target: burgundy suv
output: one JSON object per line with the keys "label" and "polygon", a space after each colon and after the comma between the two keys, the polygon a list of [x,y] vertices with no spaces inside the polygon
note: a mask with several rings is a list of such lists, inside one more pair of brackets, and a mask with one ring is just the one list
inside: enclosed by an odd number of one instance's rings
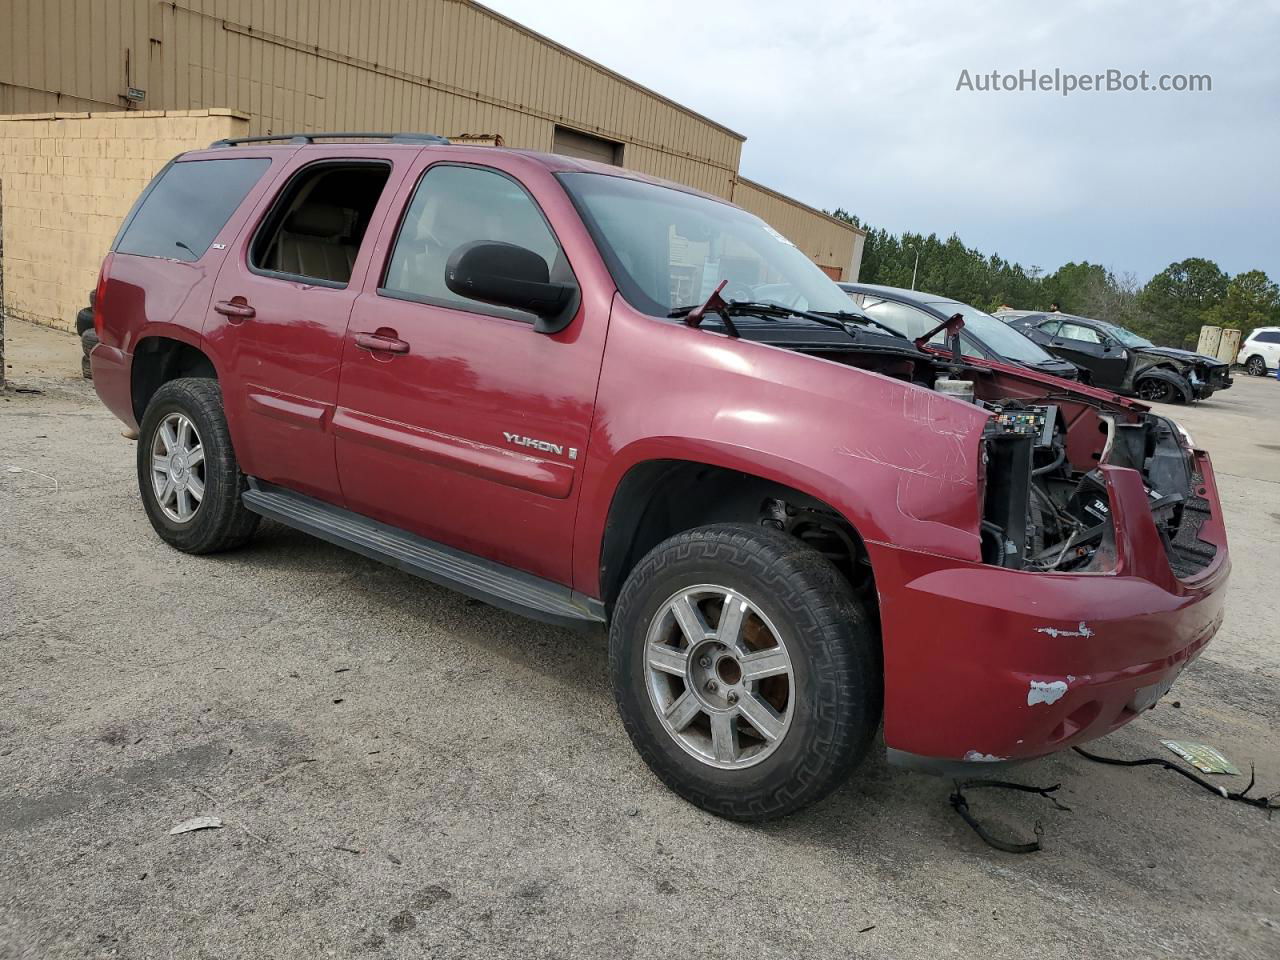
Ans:
{"label": "burgundy suv", "polygon": [[1050,376],[960,354],[957,319],[948,328],[952,352],[881,329],[790,242],[757,218],[717,198],[616,168],[560,156],[451,144],[429,136],[312,136],[223,142],[176,158],[151,183],[125,221],[103,266],[95,300],[94,384],[107,407],[140,433],[137,466],[142,502],[157,533],[178,550],[204,554],[244,544],[263,515],[513,611],[561,624],[608,624],[612,682],[626,730],[652,770],[682,796],[720,815],[755,820],[787,814],[828,793],[861,761],[881,724],[891,760],[935,772],[1032,758],[1107,734],[1156,702],[1219,628],[1230,562],[1210,459],[1176,424],[1129,400]]}

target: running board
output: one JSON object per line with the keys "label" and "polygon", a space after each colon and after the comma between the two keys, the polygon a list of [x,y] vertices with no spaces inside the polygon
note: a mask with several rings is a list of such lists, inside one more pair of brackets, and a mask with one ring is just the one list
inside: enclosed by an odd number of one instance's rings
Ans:
{"label": "running board", "polygon": [[251,478],[242,499],[249,510],[347,549],[506,610],[556,625],[580,628],[606,622],[603,603],[575,592],[570,588],[418,536],[345,509]]}

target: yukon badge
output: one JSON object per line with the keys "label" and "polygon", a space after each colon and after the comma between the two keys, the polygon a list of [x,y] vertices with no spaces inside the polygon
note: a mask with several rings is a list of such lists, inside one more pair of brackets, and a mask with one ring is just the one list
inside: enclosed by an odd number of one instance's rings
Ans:
{"label": "yukon badge", "polygon": [[[566,452],[563,446],[514,433],[504,431],[503,435],[508,443],[562,456]],[[569,460],[576,460],[578,456],[578,449],[570,447],[568,451]]]}

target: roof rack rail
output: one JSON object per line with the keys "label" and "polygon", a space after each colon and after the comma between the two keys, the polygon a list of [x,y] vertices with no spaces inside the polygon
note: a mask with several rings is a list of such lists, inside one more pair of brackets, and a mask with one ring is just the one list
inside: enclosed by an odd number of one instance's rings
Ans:
{"label": "roof rack rail", "polygon": [[236,146],[244,144],[283,141],[290,144],[310,144],[319,139],[382,140],[389,140],[395,143],[420,144],[449,144],[450,140],[446,137],[433,133],[349,132],[312,132],[308,133],[289,133],[221,139],[213,142],[211,148]]}

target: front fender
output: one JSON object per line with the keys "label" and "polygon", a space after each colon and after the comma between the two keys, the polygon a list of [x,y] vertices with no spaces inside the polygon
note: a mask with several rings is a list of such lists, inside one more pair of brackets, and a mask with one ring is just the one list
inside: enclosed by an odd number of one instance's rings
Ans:
{"label": "front fender", "polygon": [[629,469],[656,458],[691,461],[748,473],[797,489],[838,509],[866,542],[891,544],[950,557],[980,560],[979,438],[987,416],[978,408],[913,385],[821,358],[710,333],[641,315],[615,300],[583,480],[574,559],[575,586],[584,592],[599,596],[599,557],[613,494]]}
{"label": "front fender", "polygon": [[1171,384],[1179,393],[1183,402],[1190,403],[1193,398],[1192,388],[1185,377],[1170,370],[1158,367],[1151,367],[1137,373],[1134,380],[1135,391],[1139,381],[1146,379],[1155,379]]}

